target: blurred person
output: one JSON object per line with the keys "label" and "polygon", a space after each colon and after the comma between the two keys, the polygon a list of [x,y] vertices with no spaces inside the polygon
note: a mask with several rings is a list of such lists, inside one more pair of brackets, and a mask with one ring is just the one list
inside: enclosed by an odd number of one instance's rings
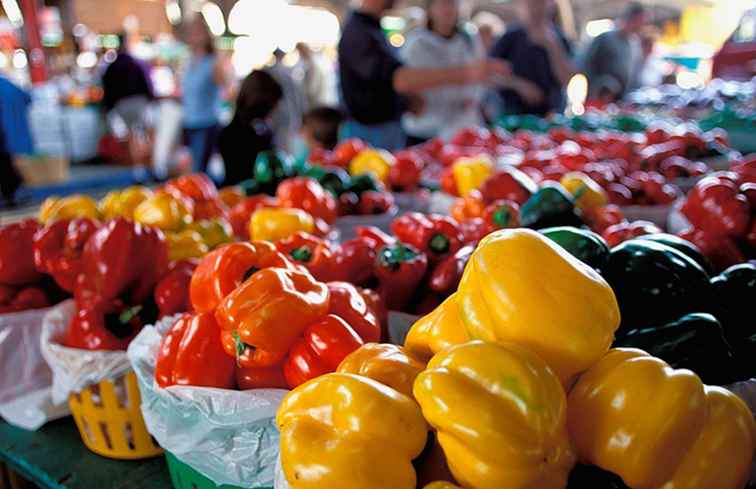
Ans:
{"label": "blurred person", "polygon": [[479,12],[473,17],[472,22],[478,29],[478,35],[485,51],[487,54],[492,49],[495,42],[498,38],[505,30],[505,24],[498,15],[485,11]]}
{"label": "blurred person", "polygon": [[0,196],[2,200],[0,204],[11,207],[16,205],[15,195],[18,188],[21,184],[22,180],[13,163],[15,156],[34,153],[34,149],[28,117],[28,108],[31,101],[30,95],[25,91],[0,74]]}
{"label": "blurred person", "polygon": [[638,87],[651,86],[658,86],[662,84],[666,70],[666,63],[655,52],[657,40],[659,33],[655,28],[650,27],[643,30],[640,41],[641,47],[641,62]]}
{"label": "blurred person", "polygon": [[325,73],[323,67],[319,61],[317,56],[307,44],[303,43],[297,43],[296,48],[300,58],[299,66],[302,71],[302,85],[306,99],[307,107],[310,109],[321,106],[327,102],[327,82]]}
{"label": "blurred person", "polygon": [[290,152],[294,150],[295,140],[301,125],[302,116],[305,112],[307,103],[303,89],[293,76],[293,69],[284,64],[285,51],[277,48],[274,53],[275,62],[269,71],[281,87],[283,92],[283,99],[273,115],[272,126],[276,141],[276,145],[281,149]]}
{"label": "blurred person", "polygon": [[224,161],[225,171],[224,185],[234,185],[252,177],[253,164],[259,152],[274,149],[274,134],[271,128],[271,117],[284,96],[282,87],[271,74],[266,71],[255,70],[242,81],[237,98],[235,113],[230,123],[220,131],[219,150]]}
{"label": "blurred person", "polygon": [[606,84],[603,79],[607,77],[613,78],[621,88],[615,100],[623,98],[628,92],[637,87],[642,59],[642,55],[639,35],[647,22],[647,14],[646,9],[641,3],[631,2],[626,7],[621,17],[618,21],[618,28],[597,36],[588,47],[582,61],[582,67],[589,81],[589,93],[593,96]]}
{"label": "blurred person", "polygon": [[119,45],[115,59],[107,66],[102,76],[103,98],[103,104],[108,114],[115,113],[124,121],[127,127],[131,128],[144,123],[145,110],[154,96],[151,82],[146,66],[129,54],[129,39],[126,33],[120,33],[119,38]]}
{"label": "blurred person", "polygon": [[511,27],[494,45],[491,51],[491,56],[508,61],[512,66],[513,75],[499,92],[506,113],[525,113],[543,116],[549,113],[562,110],[565,103],[565,88],[576,72],[572,59],[572,47],[564,34],[553,22],[555,7],[554,0],[518,0],[522,22]]}
{"label": "blurred person", "polygon": [[196,15],[189,25],[187,39],[191,52],[191,58],[183,75],[182,84],[183,128],[185,143],[188,147],[193,161],[194,171],[206,172],[208,164],[216,145],[219,128],[219,121],[223,92],[228,82],[228,67],[225,59],[216,54],[213,37],[202,16]]}
{"label": "blurred person", "polygon": [[303,116],[302,127],[302,136],[307,148],[310,153],[314,150],[333,150],[338,143],[340,130],[342,124],[344,119],[342,112],[335,108],[325,106],[321,106],[310,110]]}
{"label": "blurred person", "polygon": [[[426,0],[427,25],[414,30],[408,34],[406,43],[401,51],[401,57],[407,67],[420,68],[442,68],[467,64],[485,58],[485,52],[478,38],[460,28],[459,23],[460,0]],[[479,126],[483,123],[481,115],[481,99],[483,95],[483,87],[479,85],[468,85],[459,87],[440,87],[424,91],[420,94],[424,101],[424,110],[419,114],[405,113],[402,122],[408,145],[415,145],[437,136],[446,139],[450,137],[461,128]]]}
{"label": "blurred person", "polygon": [[390,150],[400,149],[406,145],[406,137],[401,124],[401,115],[408,111],[421,113],[423,109],[422,100],[416,96],[429,89],[445,86],[475,85],[490,82],[494,79],[504,79],[509,76],[510,70],[507,64],[498,60],[482,59],[469,63],[440,68],[404,66],[396,49],[390,45],[380,25],[382,14],[394,7],[395,0],[361,0],[359,8],[351,13],[344,26],[338,47],[340,84],[343,101],[349,117],[344,129],[344,136],[360,138],[377,147]]}

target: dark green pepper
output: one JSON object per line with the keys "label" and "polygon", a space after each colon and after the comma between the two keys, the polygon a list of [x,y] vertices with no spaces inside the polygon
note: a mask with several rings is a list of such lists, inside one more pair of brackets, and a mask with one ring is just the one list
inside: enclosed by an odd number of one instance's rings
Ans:
{"label": "dark green pepper", "polygon": [[616,336],[623,336],[632,330],[666,324],[687,314],[700,311],[709,292],[709,280],[705,271],[694,261],[679,251],[669,246],[649,241],[631,240],[617,246],[611,250],[608,264],[603,270],[603,276],[613,288],[620,307],[622,321]]}
{"label": "dark green pepper", "polygon": [[595,466],[578,464],[571,470],[568,481],[567,489],[630,489],[619,476]]}
{"label": "dark green pepper", "polygon": [[572,255],[580,260],[592,268],[599,270],[606,266],[609,258],[610,251],[608,245],[602,237],[594,232],[573,227],[565,227],[544,228],[540,232],[544,235],[562,247]]}
{"label": "dark green pepper", "polygon": [[363,174],[351,178],[351,184],[348,186],[347,191],[352,192],[358,195],[358,196],[367,191],[378,191],[378,184],[376,180],[372,175],[368,174]]}
{"label": "dark green pepper", "polygon": [[636,240],[651,241],[669,246],[683,253],[701,266],[701,268],[711,276],[713,272],[713,268],[710,262],[701,252],[697,246],[690,242],[675,235],[663,233],[644,235],[634,239]]}
{"label": "dark green pepper", "polygon": [[327,190],[337,197],[347,191],[351,184],[351,178],[347,172],[340,168],[323,168],[320,177],[317,178],[318,182]]}
{"label": "dark green pepper", "polygon": [[[729,268],[711,280],[711,304],[708,310],[720,320],[724,328],[725,336],[738,354],[744,358],[755,358],[756,352],[756,344],[754,340],[756,336],[756,317],[754,305],[756,298],[756,265],[749,263],[743,263]],[[752,373],[756,373],[755,366]]]}
{"label": "dark green pepper", "polygon": [[256,180],[252,179],[248,179],[239,183],[238,186],[244,195],[248,197],[261,193],[261,189],[260,185]]}
{"label": "dark green pepper", "polygon": [[573,198],[561,185],[551,182],[543,186],[524,203],[520,210],[520,221],[522,226],[537,229],[559,226],[578,226],[582,224],[576,213]]}
{"label": "dark green pepper", "polygon": [[704,313],[693,313],[682,317],[678,320],[662,326],[636,330],[616,342],[614,346],[638,348],[665,361],[675,368],[686,368],[694,371],[706,384],[726,385],[743,379],[742,370],[731,347],[725,338],[722,326],[714,316]]}
{"label": "dark green pepper", "polygon": [[253,167],[253,178],[260,186],[261,190],[272,195],[281,181],[295,175],[293,159],[283,153],[274,151],[263,151],[258,154]]}

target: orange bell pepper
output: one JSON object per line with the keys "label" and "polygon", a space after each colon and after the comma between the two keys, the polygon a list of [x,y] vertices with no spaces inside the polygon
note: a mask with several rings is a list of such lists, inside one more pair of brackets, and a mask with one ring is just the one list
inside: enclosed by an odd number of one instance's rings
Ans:
{"label": "orange bell pepper", "polygon": [[230,187],[225,187],[219,190],[218,197],[228,208],[232,208],[240,202],[244,200],[245,195],[239,186],[228,186]]}
{"label": "orange bell pepper", "polygon": [[200,262],[193,275],[190,287],[190,297],[194,310],[198,312],[212,312],[226,296],[236,289],[245,280],[259,269],[273,267],[288,268],[292,266],[289,261],[268,242],[256,242],[247,243],[233,243],[225,245],[206,255]]}
{"label": "orange bell pepper", "polygon": [[247,349],[252,350],[249,366],[269,366],[282,361],[299,336],[303,333],[306,328],[327,314],[329,303],[329,292],[326,285],[317,281],[308,273],[279,268],[265,268],[255,273],[233,292],[226,296],[216,310],[216,319],[223,330],[232,332],[236,341],[236,347],[233,352],[226,351],[237,357],[241,356]]}
{"label": "orange bell pepper", "polygon": [[212,180],[204,173],[195,173],[195,174],[180,176],[167,182],[164,186],[165,191],[174,195],[182,195],[196,202],[215,199],[218,197],[218,192],[216,187]]}
{"label": "orange bell pepper", "polygon": [[476,190],[469,193],[467,196],[456,199],[452,205],[450,212],[452,217],[458,222],[461,223],[473,218],[482,218],[484,215],[486,204],[479,191]]}
{"label": "orange bell pepper", "polygon": [[275,243],[276,248],[290,260],[303,266],[318,280],[323,281],[329,281],[335,276],[337,267],[335,250],[329,241],[305,232],[298,232],[288,237]]}

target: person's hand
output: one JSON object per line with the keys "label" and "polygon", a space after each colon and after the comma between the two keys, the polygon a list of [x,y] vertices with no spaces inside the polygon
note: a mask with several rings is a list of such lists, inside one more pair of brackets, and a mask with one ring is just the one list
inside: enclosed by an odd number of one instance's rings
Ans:
{"label": "person's hand", "polygon": [[413,94],[408,96],[407,97],[407,111],[412,114],[418,116],[424,112],[426,104],[425,100],[422,96]]}
{"label": "person's hand", "polygon": [[472,84],[479,83],[490,83],[495,81],[508,79],[512,73],[511,65],[507,62],[502,60],[491,58],[486,58],[470,63],[466,68],[468,82]]}

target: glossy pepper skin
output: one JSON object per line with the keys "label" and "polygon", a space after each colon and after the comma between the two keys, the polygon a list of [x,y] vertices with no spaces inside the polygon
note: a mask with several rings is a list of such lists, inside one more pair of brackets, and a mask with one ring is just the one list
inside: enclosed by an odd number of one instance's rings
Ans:
{"label": "glossy pepper skin", "polygon": [[480,189],[482,197],[485,202],[492,202],[498,200],[507,200],[515,202],[521,206],[535,193],[538,191],[538,186],[527,174],[513,167],[510,167],[496,172],[484,182]]}
{"label": "glossy pepper skin", "polygon": [[308,326],[327,314],[329,303],[329,292],[325,284],[315,281],[309,273],[277,268],[265,268],[255,273],[239,287],[224,298],[215,312],[216,319],[222,329],[236,334],[237,346],[233,351],[226,351],[232,356],[239,356],[246,350],[253,350],[249,366],[270,366],[281,361],[297,339]]}
{"label": "glossy pepper skin", "polygon": [[743,402],[734,395],[722,389],[705,386],[695,374],[687,370],[674,370],[661,360],[635,349],[614,349],[583,375],[568,395],[568,429],[581,462],[593,464],[619,475],[629,487],[653,488],[742,489],[749,476],[756,430],[752,415]]}
{"label": "glossy pepper skin", "polygon": [[413,355],[400,346],[389,344],[367,343],[345,357],[338,367],[337,372],[354,374],[373,379],[409,397],[414,398],[412,391],[415,378],[426,368],[426,362]]}
{"label": "glossy pepper skin", "polygon": [[379,252],[375,264],[375,274],[379,282],[379,292],[390,310],[400,310],[406,306],[424,276],[427,269],[427,259],[425,255],[410,245],[399,244],[382,248]]}
{"label": "glossy pepper skin", "polygon": [[304,172],[303,176],[308,176],[316,179],[321,186],[335,197],[337,197],[345,192],[349,187],[351,183],[351,179],[348,173],[343,169],[335,167],[327,168],[316,166],[311,166]]}
{"label": "glossy pepper skin", "polygon": [[709,176],[698,182],[694,188],[689,192],[688,197],[681,211],[694,226],[714,236],[724,236],[739,237],[745,234],[750,218],[750,210],[747,198],[739,192],[737,184],[727,179],[715,176]]}
{"label": "glossy pepper skin", "polygon": [[[566,385],[572,377],[586,369],[605,354],[609,348],[620,321],[619,308],[614,294],[608,283],[596,272],[549,239],[534,231],[523,229],[496,231],[481,241],[468,264],[456,295],[465,327],[470,338],[491,341],[513,342],[523,345],[542,357]],[[505,258],[509,266],[500,266]]]}
{"label": "glossy pepper skin", "polygon": [[168,257],[169,261],[176,261],[190,259],[197,259],[203,257],[210,249],[203,239],[201,234],[190,229],[185,229],[179,232],[167,232],[166,237],[168,248]]}
{"label": "glossy pepper skin", "polygon": [[573,197],[578,208],[584,211],[588,209],[603,207],[608,204],[608,197],[602,187],[587,175],[581,172],[570,172],[562,177],[560,183]]}
{"label": "glossy pepper skin", "polygon": [[278,184],[285,179],[294,176],[295,171],[293,160],[283,153],[272,151],[261,151],[256,158],[253,167],[253,180],[260,191],[270,195],[274,195]]}
{"label": "glossy pepper skin", "polygon": [[722,323],[724,327],[725,335],[729,342],[742,357],[752,359],[756,349],[756,325],[751,321],[744,321],[744,318],[751,318],[753,314],[753,299],[756,295],[756,265],[752,263],[744,263],[729,268],[711,280],[711,291],[712,303],[709,309]]}
{"label": "glossy pepper skin", "polygon": [[141,306],[126,307],[120,300],[113,300],[98,297],[90,299],[85,302],[77,301],[77,309],[75,314],[68,325],[62,344],[68,347],[89,350],[126,350],[130,342],[141,330],[142,324],[138,316]]}
{"label": "glossy pepper skin", "polygon": [[402,151],[396,155],[395,163],[391,167],[389,173],[389,181],[393,189],[401,191],[407,191],[415,189],[421,181],[421,174],[424,164],[420,155],[414,151]]}
{"label": "glossy pepper skin", "polygon": [[559,226],[572,225],[580,226],[581,222],[575,213],[574,202],[571,195],[560,185],[553,183],[546,183],[521,206],[520,213],[520,221],[522,226],[537,229]]}
{"label": "glossy pepper skin", "polygon": [[44,224],[50,223],[62,219],[87,218],[98,220],[100,218],[100,214],[97,203],[95,200],[88,196],[82,195],[74,195],[62,198],[54,197],[49,197],[41,204],[39,214],[39,221]]}
{"label": "glossy pepper skin", "polygon": [[450,210],[451,216],[459,223],[475,218],[482,218],[485,212],[486,204],[481,195],[480,192],[475,191],[468,194],[467,196],[456,199]]}
{"label": "glossy pepper skin", "polygon": [[440,262],[434,267],[429,279],[428,284],[430,290],[440,294],[450,294],[456,291],[463,274],[465,268],[476,247],[469,245],[461,248],[454,254],[447,257]]}
{"label": "glossy pepper skin", "polygon": [[641,220],[632,222],[624,222],[608,227],[602,232],[602,236],[611,248],[629,240],[646,235],[653,235],[662,233],[661,229],[652,222]]}
{"label": "glossy pepper skin", "polygon": [[177,232],[192,221],[192,211],[182,199],[166,192],[156,194],[139,204],[134,211],[133,217],[135,221],[141,224],[158,228],[164,231],[168,231]]}
{"label": "glossy pepper skin", "polygon": [[514,201],[497,200],[487,206],[484,212],[483,217],[490,231],[501,229],[520,227],[519,218],[520,208]]}
{"label": "glossy pepper skin", "polygon": [[276,423],[281,433],[280,452],[283,471],[292,489],[387,489],[416,489],[416,476],[412,461],[423,451],[427,436],[427,427],[419,407],[412,399],[371,379],[351,374],[333,373],[315,379],[290,392],[283,400],[276,416]]}
{"label": "glossy pepper skin", "polygon": [[613,248],[610,254],[609,262],[603,271],[603,275],[612,287],[617,297],[622,315],[622,324],[618,332],[619,337],[634,329],[651,327],[668,323],[690,313],[698,311],[700,306],[705,303],[709,290],[708,276],[694,261],[675,249],[665,245],[648,241],[632,240]]}
{"label": "glossy pepper skin", "polygon": [[697,246],[689,241],[671,234],[660,233],[643,235],[636,239],[644,241],[650,241],[669,246],[679,251],[687,256],[697,263],[708,275],[713,276],[713,269],[712,265]]}
{"label": "glossy pepper skin", "polygon": [[157,357],[155,371],[155,378],[158,385],[163,388],[173,385],[183,385],[201,387],[212,387],[231,390],[235,385],[235,360],[226,354],[220,342],[219,329],[212,314],[203,314],[186,314],[180,317],[163,337]]}
{"label": "glossy pepper skin", "polygon": [[81,218],[72,220],[65,219],[56,221],[44,227],[35,234],[33,244],[34,261],[38,271],[51,275],[60,288],[72,294],[75,290],[82,270],[82,255],[86,242],[99,226],[99,222],[86,218]]}
{"label": "glossy pepper skin", "polygon": [[156,285],[154,290],[153,297],[160,313],[160,317],[173,315],[179,313],[187,312],[191,309],[190,296],[190,285],[193,273],[198,264],[198,260],[183,260],[172,263],[167,273],[163,275]]}
{"label": "glossy pepper skin", "polygon": [[394,211],[396,207],[393,195],[389,193],[381,191],[366,191],[361,194],[359,199],[358,210],[361,215],[379,215]]}
{"label": "glossy pepper skin", "polygon": [[381,325],[378,319],[356,287],[348,282],[327,282],[328,289],[330,294],[329,314],[335,315],[346,321],[355,331],[365,343],[372,342],[378,342],[381,338]]}
{"label": "glossy pepper skin", "polygon": [[298,232],[302,232],[311,233],[315,232],[315,222],[312,216],[301,209],[281,208],[274,209],[270,208],[260,208],[252,214],[249,224],[249,235],[251,239],[259,241],[275,241],[284,239]]}
{"label": "glossy pepper skin", "polygon": [[243,390],[267,388],[288,389],[282,366],[280,365],[275,365],[271,367],[238,367],[236,370],[236,381],[239,389]]}
{"label": "glossy pepper skin", "polygon": [[336,265],[336,274],[339,279],[357,285],[365,285],[374,277],[373,265],[376,259],[377,251],[371,240],[359,236],[345,242],[340,246],[335,255]]}
{"label": "glossy pepper skin", "polygon": [[121,190],[115,190],[108,193],[100,201],[98,205],[103,219],[107,220],[119,217],[123,217],[127,219],[133,219],[134,211],[141,203],[154,195],[152,191],[146,187],[142,186],[131,186]]}
{"label": "glossy pepper skin", "polygon": [[406,243],[429,255],[432,262],[450,254],[454,254],[462,245],[463,237],[457,224],[454,220],[448,217],[435,214],[426,215],[412,211],[396,219],[391,224],[391,231],[401,242]]}
{"label": "glossy pepper skin", "polygon": [[256,241],[249,243],[245,242],[233,243],[221,247],[205,256],[199,263],[192,277],[190,288],[190,296],[193,309],[199,313],[210,312],[220,305],[222,300],[241,285],[246,279],[259,270],[271,267],[288,268],[292,266],[284,255],[277,251],[274,245],[267,242]]}
{"label": "glossy pepper skin", "polygon": [[48,307],[51,305],[46,292],[42,289],[38,287],[25,287],[18,290],[14,287],[0,284],[0,314],[12,313],[17,312]]}
{"label": "glossy pepper skin", "polygon": [[218,192],[217,188],[211,179],[205,173],[195,173],[193,174],[180,176],[172,179],[165,184],[164,189],[168,193],[176,195],[181,195],[197,202],[218,199]]}
{"label": "glossy pepper skin", "polygon": [[564,392],[559,380],[541,358],[526,349],[513,344],[500,344],[474,341],[452,347],[434,356],[416,380],[413,391],[426,419],[435,429],[453,475],[463,486],[475,489],[527,488],[560,489],[565,488],[568,475],[576,460],[569,441],[566,424],[567,405]]}
{"label": "glossy pepper skin", "polygon": [[346,321],[337,316],[329,314],[306,328],[302,337],[293,344],[283,364],[283,370],[288,386],[292,389],[312,379],[331,372],[335,372],[344,358],[364,344],[362,340]]}
{"label": "glossy pepper skin", "polygon": [[218,193],[218,197],[229,209],[232,208],[239,203],[246,197],[239,186],[233,185],[235,186],[230,186],[219,189]]}
{"label": "glossy pepper skin", "polygon": [[740,380],[744,380],[731,346],[726,341],[722,326],[714,316],[704,313],[694,313],[662,326],[637,330],[616,342],[616,346],[640,349],[667,362],[672,368],[685,368],[693,371],[706,383],[721,385],[728,385]]}
{"label": "glossy pepper skin", "polygon": [[460,196],[465,197],[471,192],[479,189],[482,185],[493,173],[494,169],[493,163],[487,155],[473,158],[459,158],[452,166],[452,172],[456,186],[457,191]]}
{"label": "glossy pepper skin", "polygon": [[540,233],[555,242],[573,256],[589,266],[597,270],[601,270],[608,263],[610,250],[605,240],[599,235],[590,231],[572,227],[558,227],[554,228],[541,229]]}
{"label": "glossy pepper skin", "polygon": [[233,242],[233,230],[230,224],[226,219],[219,218],[213,219],[206,219],[195,221],[188,225],[187,229],[194,231],[200,234],[203,243],[210,249],[214,249],[223,244]]}
{"label": "glossy pepper skin", "polygon": [[303,265],[317,280],[324,281],[330,280],[335,276],[336,270],[336,256],[331,246],[330,242],[316,236],[303,232],[298,232],[283,240],[276,242],[275,246],[278,250],[291,261]]}
{"label": "glossy pepper skin", "polygon": [[471,340],[466,330],[457,301],[457,293],[450,296],[439,306],[431,312],[414,323],[407,335],[404,346],[408,352],[426,361],[436,354],[454,345],[465,343]]}
{"label": "glossy pepper skin", "polygon": [[746,258],[736,242],[733,238],[726,236],[714,236],[696,228],[690,228],[678,234],[680,237],[696,246],[712,265],[715,271],[720,271],[735,265],[745,262]]}
{"label": "glossy pepper skin", "polygon": [[0,284],[11,285],[22,285],[35,282],[40,279],[41,275],[35,267],[33,248],[34,238],[39,229],[39,223],[33,219],[28,219],[17,223],[10,224],[0,228]]}
{"label": "glossy pepper skin", "polygon": [[307,212],[314,218],[320,218],[330,225],[334,222],[337,216],[337,203],[333,196],[328,192],[314,179],[306,177],[298,177],[288,179],[280,183],[276,192],[276,196],[281,206],[280,207],[301,209]]}
{"label": "glossy pepper skin", "polygon": [[241,239],[249,239],[249,225],[251,217],[258,208],[274,208],[279,206],[278,202],[275,198],[265,195],[256,195],[247,197],[232,207],[229,213],[229,221],[236,236]]}
{"label": "glossy pepper skin", "polygon": [[610,204],[602,207],[594,208],[588,210],[583,213],[583,218],[594,232],[601,233],[610,226],[624,222],[627,222],[623,212],[618,206]]}
{"label": "glossy pepper skin", "polygon": [[349,173],[353,176],[358,176],[368,174],[372,176],[378,181],[384,184],[388,184],[391,167],[395,164],[395,159],[393,155],[387,151],[376,149],[364,149],[349,162]]}

